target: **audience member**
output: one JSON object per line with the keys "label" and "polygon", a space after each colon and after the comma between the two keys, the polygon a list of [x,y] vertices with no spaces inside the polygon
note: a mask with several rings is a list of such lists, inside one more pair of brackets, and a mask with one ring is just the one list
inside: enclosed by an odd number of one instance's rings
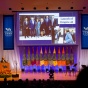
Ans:
{"label": "audience member", "polygon": [[77,77],[76,82],[76,88],[88,88],[88,67],[85,67],[85,68],[81,70]]}

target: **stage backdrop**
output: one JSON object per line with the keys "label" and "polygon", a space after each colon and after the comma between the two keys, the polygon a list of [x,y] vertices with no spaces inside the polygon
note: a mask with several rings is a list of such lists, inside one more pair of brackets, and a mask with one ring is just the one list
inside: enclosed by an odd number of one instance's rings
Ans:
{"label": "stage backdrop", "polygon": [[[16,60],[18,63],[17,67],[18,67],[19,70],[20,68],[20,58],[19,54],[20,56],[19,51],[19,47],[18,47],[16,42],[16,38],[13,39],[15,39],[14,42],[14,50],[3,50],[3,15],[0,15],[0,30],[1,28],[0,33],[0,61],[3,55],[7,61],[8,60],[10,62],[11,68],[12,69],[16,70],[15,69],[15,65],[14,61]],[[77,52],[78,50],[77,57],[77,62],[79,63],[78,68],[80,67],[80,69],[82,64],[88,65],[88,49],[81,49],[81,38],[80,40],[81,36],[81,28],[80,19],[79,21],[78,32],[77,33],[78,37],[77,35],[78,41],[78,45]],[[16,24],[15,26],[16,30],[18,28]],[[79,16],[79,20],[81,17],[82,16]],[[15,20],[16,22],[16,17]]]}
{"label": "stage backdrop", "polygon": [[3,49],[6,50],[13,50],[14,48],[14,16],[12,15],[4,15],[3,18]]}

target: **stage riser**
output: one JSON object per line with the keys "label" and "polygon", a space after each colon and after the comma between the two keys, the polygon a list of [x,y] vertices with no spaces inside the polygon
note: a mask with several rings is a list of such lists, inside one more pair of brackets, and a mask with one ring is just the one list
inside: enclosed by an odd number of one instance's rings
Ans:
{"label": "stage riser", "polygon": [[[54,66],[25,66],[20,70],[23,72],[46,72],[50,70],[51,67],[54,71],[55,72],[66,72],[67,70],[66,66],[60,66],[62,67]],[[73,71],[74,68],[74,71],[77,71],[77,68],[71,67],[70,67],[69,71]]]}

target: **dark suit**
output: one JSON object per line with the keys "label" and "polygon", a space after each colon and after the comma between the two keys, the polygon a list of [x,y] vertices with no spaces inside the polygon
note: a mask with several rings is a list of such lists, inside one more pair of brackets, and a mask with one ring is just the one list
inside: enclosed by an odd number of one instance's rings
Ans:
{"label": "dark suit", "polygon": [[33,21],[31,19],[29,22],[30,34],[31,36],[35,36],[35,21],[31,22]]}
{"label": "dark suit", "polygon": [[45,29],[45,34],[48,35],[50,34],[50,19],[47,20],[47,22],[45,18],[44,23],[45,27],[44,25]]}
{"label": "dark suit", "polygon": [[25,33],[23,33],[25,37],[28,36],[29,36],[29,21],[24,21],[23,24],[23,32]]}
{"label": "dark suit", "polygon": [[45,27],[44,22],[41,23],[40,21],[40,32],[45,31],[43,30]]}
{"label": "dark suit", "polygon": [[55,37],[55,33],[54,28],[57,24],[57,22],[54,18],[54,20],[51,20],[50,23],[50,28],[51,28],[50,32],[52,36],[52,43],[54,43]]}

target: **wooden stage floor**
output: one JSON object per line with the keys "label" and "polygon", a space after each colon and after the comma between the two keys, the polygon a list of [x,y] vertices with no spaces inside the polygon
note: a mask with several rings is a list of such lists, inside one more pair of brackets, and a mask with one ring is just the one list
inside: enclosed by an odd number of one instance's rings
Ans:
{"label": "wooden stage floor", "polygon": [[[19,77],[14,78],[12,77],[6,79],[9,81],[10,81],[14,79],[16,81],[20,79],[25,80],[27,79],[30,80],[36,79],[37,80],[41,79],[42,81],[44,79],[45,80],[49,79],[49,73],[44,73],[40,72],[42,73],[39,73],[35,72],[37,73],[24,72],[19,72],[18,75],[19,73]],[[76,77],[75,75],[74,77],[72,72],[70,77],[68,72],[66,76],[66,73],[62,73],[58,72],[59,73],[54,73],[54,80],[76,80],[76,78],[78,74],[78,72],[76,72]],[[0,81],[3,81],[4,79],[5,78],[0,78]]]}

